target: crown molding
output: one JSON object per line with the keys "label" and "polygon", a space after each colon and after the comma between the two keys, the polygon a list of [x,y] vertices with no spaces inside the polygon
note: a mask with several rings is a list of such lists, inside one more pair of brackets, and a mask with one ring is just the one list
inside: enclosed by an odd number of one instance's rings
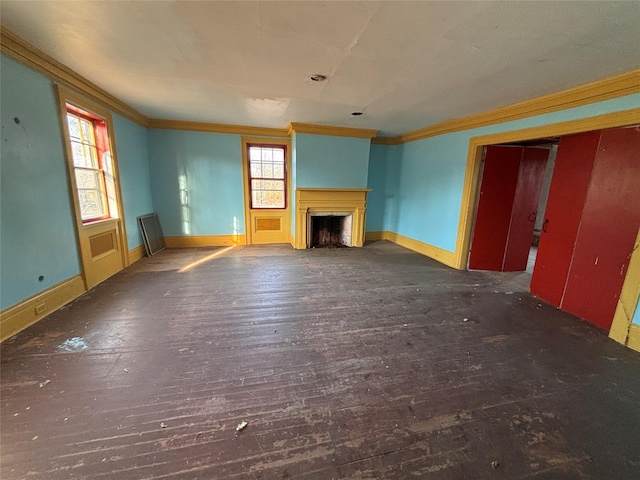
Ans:
{"label": "crown molding", "polygon": [[147,118],[139,112],[99,87],[95,84],[43,52],[2,26],[0,30],[0,51],[8,57],[46,76],[55,82],[74,90],[91,100],[95,101],[115,112],[142,126],[147,126]]}
{"label": "crown molding", "polygon": [[403,143],[400,136],[395,136],[397,137],[374,137],[370,140],[372,144],[385,145],[398,145]]}
{"label": "crown molding", "polygon": [[286,132],[290,137],[297,133],[312,134],[318,135],[335,136],[370,139],[376,136],[377,130],[333,126],[329,126],[301,123],[295,123],[293,122],[288,125]]}
{"label": "crown molding", "polygon": [[392,144],[405,143],[454,132],[507,122],[581,106],[597,102],[640,92],[640,69],[625,73],[555,93],[503,107],[482,113],[450,120],[401,135],[397,137],[384,137],[386,144]]}
{"label": "crown molding", "polygon": [[216,133],[245,135],[267,137],[288,137],[288,133],[286,129],[271,128],[239,125],[210,123],[160,119],[148,119],[148,127],[155,129],[162,129],[183,130]]}

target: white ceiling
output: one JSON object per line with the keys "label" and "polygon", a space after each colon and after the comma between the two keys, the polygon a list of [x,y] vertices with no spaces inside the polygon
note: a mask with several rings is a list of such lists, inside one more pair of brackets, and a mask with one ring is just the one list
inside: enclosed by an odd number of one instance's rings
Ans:
{"label": "white ceiling", "polygon": [[[378,129],[381,135],[398,135],[453,118],[478,113],[640,68],[640,2],[532,2],[325,1],[225,1],[23,1],[1,0],[2,25],[147,116],[157,118],[284,128],[290,121]],[[308,79],[314,72],[328,75],[328,81],[318,84]],[[353,111],[365,112],[361,117],[350,116]]]}

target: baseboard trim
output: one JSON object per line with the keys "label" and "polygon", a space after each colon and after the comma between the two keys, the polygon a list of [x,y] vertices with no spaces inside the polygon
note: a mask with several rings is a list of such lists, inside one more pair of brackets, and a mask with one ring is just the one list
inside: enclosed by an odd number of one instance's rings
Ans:
{"label": "baseboard trim", "polygon": [[45,290],[44,291],[0,312],[0,342],[3,341],[21,331],[63,306],[85,293],[86,290],[82,275],[78,275],[71,278]]}
{"label": "baseboard trim", "polygon": [[133,248],[128,251],[128,265],[131,265],[146,256],[146,251],[144,245],[140,245],[138,246]]}
{"label": "baseboard trim", "polygon": [[627,346],[632,349],[636,351],[640,352],[640,325],[635,324],[631,324],[629,331],[629,334],[627,340]]}
{"label": "baseboard trim", "polygon": [[383,240],[387,240],[426,256],[431,258],[452,268],[456,268],[455,261],[455,253],[440,248],[391,231],[376,231],[374,232],[366,232],[365,237],[367,241]]}
{"label": "baseboard trim", "polygon": [[219,246],[246,245],[246,235],[211,235],[209,236],[172,236],[164,237],[165,245],[169,248],[191,248],[196,247]]}

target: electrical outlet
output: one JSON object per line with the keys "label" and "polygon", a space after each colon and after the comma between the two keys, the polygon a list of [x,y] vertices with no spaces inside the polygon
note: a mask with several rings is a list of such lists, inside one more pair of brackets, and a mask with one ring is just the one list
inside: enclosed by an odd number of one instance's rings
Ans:
{"label": "electrical outlet", "polygon": [[38,304],[35,307],[35,311],[36,315],[38,315],[42,314],[45,310],[45,302]]}

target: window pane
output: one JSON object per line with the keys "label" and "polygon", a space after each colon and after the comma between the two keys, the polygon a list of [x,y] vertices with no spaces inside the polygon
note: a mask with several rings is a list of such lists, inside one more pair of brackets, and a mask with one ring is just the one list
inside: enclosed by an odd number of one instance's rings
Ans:
{"label": "window pane", "polygon": [[100,189],[102,183],[101,179],[101,175],[99,171],[84,169],[75,169],[76,177],[76,183],[78,189]]}
{"label": "window pane", "polygon": [[262,178],[273,178],[273,164],[271,163],[263,163],[262,168]]}
{"label": "window pane", "polygon": [[78,142],[72,141],[71,144],[74,166],[79,167],[96,168],[98,167],[97,158],[97,152],[95,147],[88,146],[84,144]]}
{"label": "window pane", "polygon": [[262,164],[258,162],[254,162],[252,161],[250,165],[251,174],[250,172],[251,177],[262,177]]}
{"label": "window pane", "polygon": [[69,132],[72,139],[76,139],[79,140],[80,138],[80,131],[79,122],[78,118],[70,115],[67,115],[67,119],[69,128]]}
{"label": "window pane", "polygon": [[280,180],[252,180],[252,208],[284,208],[285,204],[284,199],[284,181]]}
{"label": "window pane", "polygon": [[81,129],[82,129],[83,141],[91,145],[95,145],[95,141],[93,125],[85,119],[80,119]]}
{"label": "window pane", "polygon": [[285,179],[284,178],[284,165],[276,165],[278,164],[274,165],[274,173],[273,178]]}
{"label": "window pane", "polygon": [[105,216],[103,203],[102,200],[102,196],[98,190],[78,190],[78,195],[80,206],[82,220],[88,220],[98,218]]}
{"label": "window pane", "polygon": [[262,151],[262,160],[265,161],[272,161],[273,155],[273,153],[272,155],[273,150],[269,148],[263,148]]}
{"label": "window pane", "polygon": [[273,158],[274,162],[284,164],[284,149],[274,149],[273,152]]}
{"label": "window pane", "polygon": [[250,160],[255,160],[260,161],[262,157],[261,156],[261,150],[263,150],[259,147],[250,147],[249,150],[249,156]]}

